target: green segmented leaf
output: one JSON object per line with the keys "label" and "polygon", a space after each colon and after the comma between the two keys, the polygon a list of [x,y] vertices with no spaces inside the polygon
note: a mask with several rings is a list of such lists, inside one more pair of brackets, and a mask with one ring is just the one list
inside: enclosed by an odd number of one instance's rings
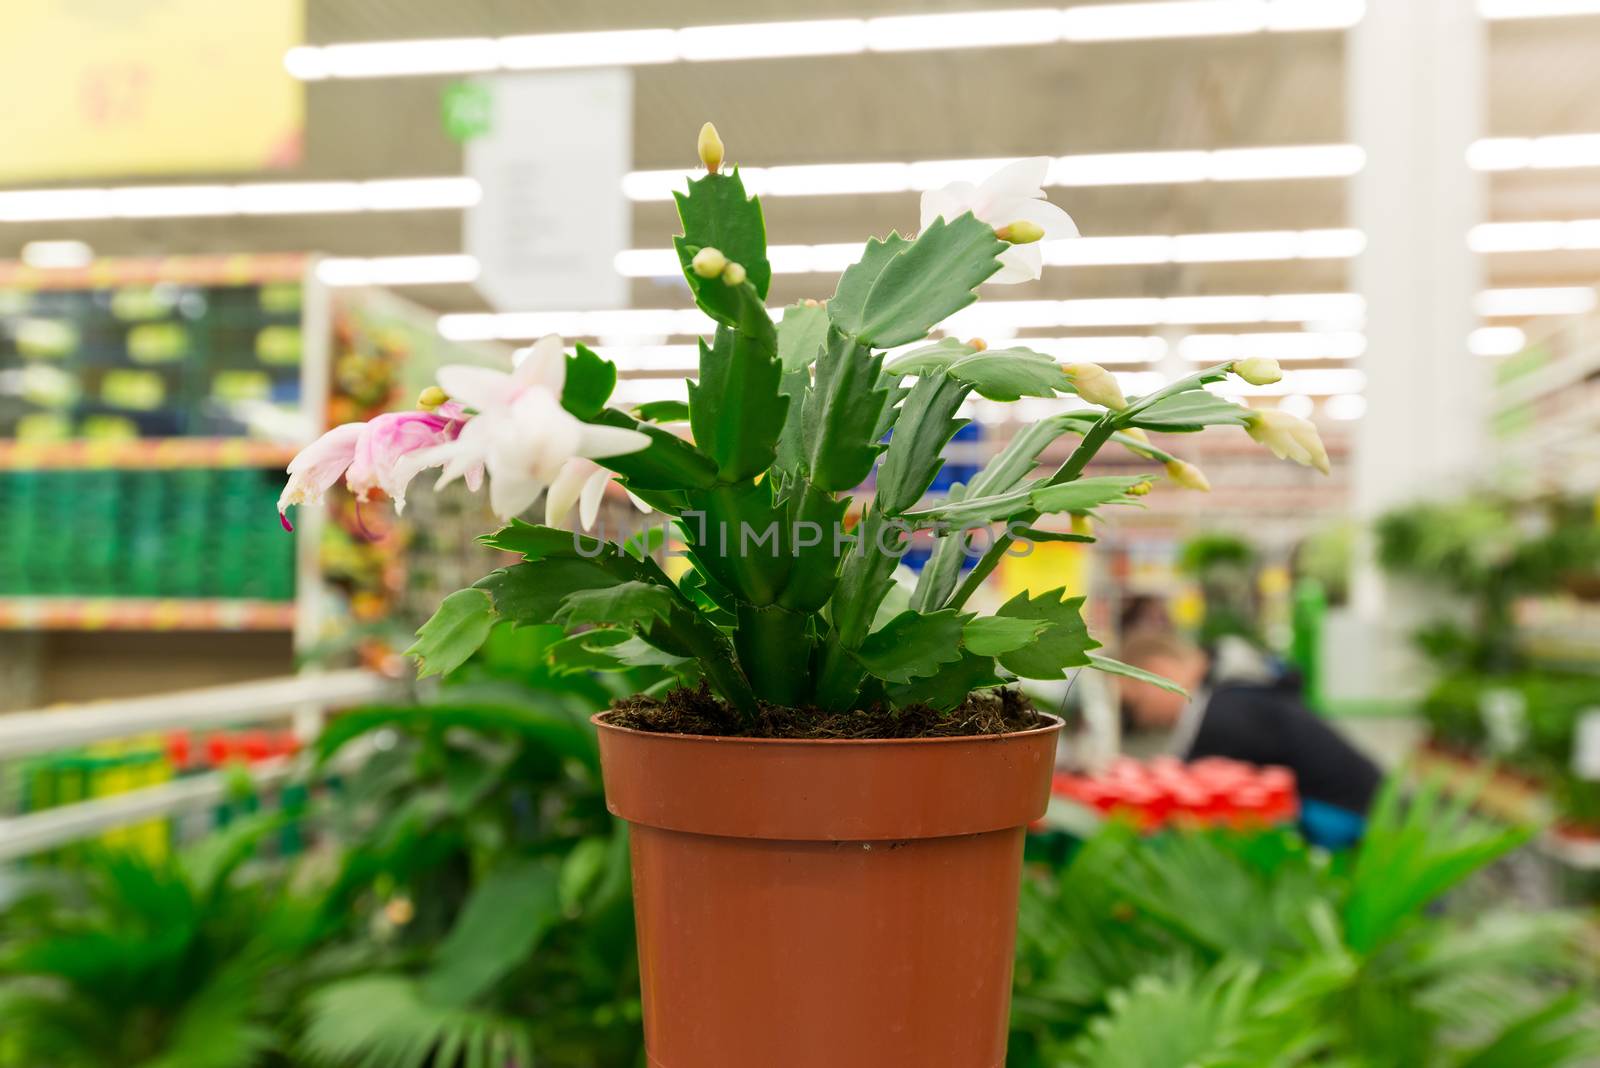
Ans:
{"label": "green segmented leaf", "polygon": [[815,363],[827,338],[829,319],[826,309],[820,304],[796,303],[785,308],[778,326],[778,351],[785,373],[805,370]]}
{"label": "green segmented leaf", "polygon": [[[742,316],[739,329],[719,325],[711,347],[700,341],[699,382],[688,384],[690,422],[697,448],[717,463],[719,479],[734,483],[752,478],[772,465],[791,401],[781,390],[782,367],[776,354],[777,334],[758,302]],[[742,286],[746,301],[754,301],[754,291]]]}
{"label": "green segmented leaf", "polygon": [[968,213],[951,222],[938,217],[912,242],[893,234],[882,241],[869,241],[861,261],[846,270],[828,310],[836,327],[849,336],[875,348],[890,348],[920,339],[934,326],[976,299],[976,287],[1000,269],[998,257],[1008,246],[997,238],[992,228]]}
{"label": "green segmented leaf", "polygon": [[975,618],[967,623],[963,631],[963,643],[970,652],[982,656],[994,656],[1020,649],[1037,638],[1053,625],[1046,620],[1001,616]]}
{"label": "green segmented leaf", "polygon": [[679,603],[670,587],[635,581],[630,581],[607,587],[575,591],[564,598],[561,606],[553,617],[554,621],[570,626],[586,624],[643,625],[658,620],[667,620]]}
{"label": "green segmented leaf", "polygon": [[765,226],[759,199],[747,196],[736,167],[730,174],[709,174],[688,183],[687,193],[673,193],[684,233],[673,240],[686,278],[699,306],[718,321],[733,325],[739,317],[737,288],[726,285],[721,278],[702,279],[689,267],[694,255],[706,247],[718,249],[729,262],[741,264],[746,272],[746,284],[751,286],[758,300],[765,300],[772,273],[767,259]]}
{"label": "green segmented leaf", "polygon": [[963,629],[970,616],[949,609],[927,614],[910,611],[897,616],[884,627],[868,635],[854,655],[857,661],[874,676],[890,683],[909,683],[912,679],[935,675],[942,665],[959,661],[962,656],[961,641]]}
{"label": "green segmented leaf", "polygon": [[906,513],[906,518],[922,521],[939,521],[965,526],[1008,520],[1031,511],[1041,513],[1063,512],[1088,513],[1098,506],[1110,503],[1133,503],[1136,499],[1128,495],[1128,489],[1149,480],[1139,476],[1101,476],[1057,484],[1028,483],[1007,492],[983,497],[965,497],[958,501],[947,501],[930,508]]}
{"label": "green segmented leaf", "polygon": [[615,365],[604,359],[579,342],[575,347],[576,354],[565,357],[566,367],[561,402],[565,409],[580,420],[591,420],[603,410],[615,387],[617,372]]}
{"label": "green segmented leaf", "polygon": [[875,505],[885,514],[898,516],[921,500],[944,464],[941,452],[968,420],[955,418],[955,414],[967,396],[969,388],[962,382],[941,375],[920,378],[900,407],[897,421],[877,477]]}
{"label": "green segmented leaf", "polygon": [[1065,668],[1089,665],[1088,651],[1100,645],[1090,637],[1080,614],[1084,597],[1065,598],[1065,587],[1060,587],[1031,598],[1027,591],[1018,594],[998,610],[997,616],[1046,621],[1050,627],[1027,646],[999,655],[1000,664],[1021,678],[1058,679],[1064,677]]}
{"label": "green segmented leaf", "polygon": [[1091,667],[1102,672],[1155,685],[1165,690],[1188,697],[1188,691],[1171,680],[1159,675],[1100,654],[1087,653]]}
{"label": "green segmented leaf", "polygon": [[1212,425],[1247,425],[1251,410],[1227,401],[1200,387],[1169,396],[1140,411],[1129,420],[1127,425],[1160,432],[1195,432]]}
{"label": "green segmented leaf", "polygon": [[495,605],[484,591],[469,587],[446,596],[432,617],[417,631],[417,640],[404,653],[418,661],[419,677],[447,674],[465,662],[486,640],[490,631],[499,620]]}
{"label": "green segmented leaf", "polygon": [[852,489],[866,478],[883,446],[878,443],[877,427],[890,394],[880,383],[881,357],[837,330],[830,330],[827,345],[817,364],[815,383],[806,396],[803,417],[804,460],[809,481],[819,489],[837,493]]}
{"label": "green segmented leaf", "polygon": [[640,431],[651,439],[650,445],[641,451],[606,458],[597,462],[622,476],[630,489],[653,506],[675,513],[677,508],[668,506],[671,498],[655,495],[652,491],[664,491],[668,494],[690,487],[707,487],[717,479],[717,464],[693,445],[670,431],[635,418],[620,410],[609,407],[588,422]]}
{"label": "green segmented leaf", "polygon": [[656,423],[685,422],[689,417],[689,408],[685,402],[674,400],[659,400],[642,403],[634,407],[633,412],[642,421]]}
{"label": "green segmented leaf", "polygon": [[962,653],[959,659],[942,665],[934,674],[913,680],[908,684],[890,687],[887,694],[895,707],[903,707],[914,704],[925,704],[940,710],[948,710],[957,707],[976,689],[1003,684],[1003,680],[995,671],[995,663],[992,657],[978,655],[969,651]]}
{"label": "green segmented leaf", "polygon": [[885,368],[891,374],[924,376],[941,373],[966,383],[988,399],[1013,402],[1023,396],[1052,397],[1059,393],[1070,392],[1070,382],[1058,364],[1050,356],[1022,347],[981,350],[953,338],[945,338],[933,344],[899,356],[886,363]]}

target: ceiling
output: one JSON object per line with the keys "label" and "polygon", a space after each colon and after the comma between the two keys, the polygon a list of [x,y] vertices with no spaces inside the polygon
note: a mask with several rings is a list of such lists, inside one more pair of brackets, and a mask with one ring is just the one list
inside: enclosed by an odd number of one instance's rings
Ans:
{"label": "ceiling", "polygon": [[[1342,34],[1325,32],[663,65],[636,68],[635,167],[689,169],[699,122],[715,120],[735,162],[751,165],[984,157],[1327,143],[1345,141]],[[455,252],[461,248],[459,211],[382,214],[11,224],[0,225],[0,256],[12,256],[30,240],[71,237],[88,241],[100,255],[309,250],[352,256]],[[462,156],[439,122],[439,93],[451,77],[309,82],[305,162],[264,178],[363,178],[459,174]],[[1052,189],[1051,198],[1071,212],[1086,236],[1340,227],[1346,224],[1343,179]],[[1494,23],[1490,28],[1487,134],[1501,137],[1600,131],[1600,18]],[[316,43],[659,26],[667,16],[661,5],[642,1],[578,4],[564,0],[308,0],[307,41]],[[1346,260],[1052,268],[1041,281],[1009,290],[1007,299],[1338,291],[1348,287]],[[828,243],[917,225],[915,194],[768,199],[769,236],[774,243]],[[670,8],[672,25],[1007,8],[1007,0],[747,0],[734,10],[717,0],[681,0]],[[1575,169],[1489,175],[1491,219],[1600,218],[1600,173]],[[1493,255],[1487,269],[1495,286],[1589,283],[1600,271],[1600,252]],[[676,229],[670,203],[634,206],[634,245],[664,247]],[[486,307],[468,286],[415,287],[407,294],[442,312]],[[831,292],[830,276],[780,275],[773,296],[780,302]],[[657,307],[686,304],[680,282],[635,281],[634,305]]]}

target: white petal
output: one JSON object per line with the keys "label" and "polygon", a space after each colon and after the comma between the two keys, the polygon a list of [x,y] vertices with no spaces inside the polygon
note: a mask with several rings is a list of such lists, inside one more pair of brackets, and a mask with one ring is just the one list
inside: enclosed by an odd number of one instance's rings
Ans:
{"label": "white petal", "polygon": [[599,459],[636,452],[648,448],[651,439],[644,433],[629,429],[588,424],[581,424],[581,440],[578,450],[579,454],[592,459]]}
{"label": "white petal", "polygon": [[624,487],[624,491],[636,509],[643,513],[649,514],[653,511],[652,507],[646,502]]}
{"label": "white petal", "polygon": [[569,460],[547,490],[545,510],[545,523],[549,526],[557,526],[561,524],[579,498],[593,469],[577,460]]}
{"label": "white petal", "polygon": [[509,522],[530,508],[545,489],[545,484],[533,477],[515,472],[497,472],[491,467],[490,474],[490,507],[501,520]]}
{"label": "white petal", "polygon": [[482,412],[509,402],[513,388],[512,377],[508,374],[488,368],[466,365],[447,365],[438,369],[437,382],[450,398]]}
{"label": "white petal", "polygon": [[517,386],[541,386],[559,397],[564,386],[566,359],[562,340],[558,335],[552,334],[541,338],[530,347],[521,351],[520,356],[512,375]]}
{"label": "white petal", "polygon": [[582,528],[587,531],[593,528],[606,487],[610,479],[610,472],[600,468],[589,477],[583,486],[579,504],[579,515]]}
{"label": "white petal", "polygon": [[1015,214],[1008,221],[1025,220],[1038,224],[1044,231],[1044,239],[1049,240],[1079,237],[1079,230],[1070,215],[1063,209],[1045,200],[1028,200],[1018,203]]}
{"label": "white petal", "polygon": [[1003,268],[998,273],[987,280],[988,284],[1015,284],[1038,279],[1042,273],[1042,255],[1038,243],[1026,245],[1013,245],[998,256]]}
{"label": "white petal", "polygon": [[976,194],[976,187],[969,182],[957,181],[939,189],[926,190],[922,195],[920,205],[920,228],[926,228],[935,218],[942,217],[948,221],[952,221],[969,211]]}
{"label": "white petal", "polygon": [[980,200],[990,202],[1009,197],[1034,198],[1043,197],[1042,189],[1051,161],[1049,157],[1040,156],[1019,160],[1003,167],[982,182],[978,191]]}

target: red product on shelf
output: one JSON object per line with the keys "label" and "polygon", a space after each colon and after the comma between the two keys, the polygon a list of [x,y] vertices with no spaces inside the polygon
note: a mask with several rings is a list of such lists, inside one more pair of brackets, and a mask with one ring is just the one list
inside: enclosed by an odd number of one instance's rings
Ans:
{"label": "red product on shelf", "polygon": [[1062,773],[1055,776],[1052,787],[1055,796],[1085,806],[1104,816],[1129,819],[1142,830],[1152,830],[1170,823],[1208,826],[1259,827],[1293,822],[1299,810],[1294,774],[1283,767],[1261,767],[1222,758],[1206,758],[1188,765],[1172,757],[1160,757],[1145,763],[1121,757],[1095,777]]}

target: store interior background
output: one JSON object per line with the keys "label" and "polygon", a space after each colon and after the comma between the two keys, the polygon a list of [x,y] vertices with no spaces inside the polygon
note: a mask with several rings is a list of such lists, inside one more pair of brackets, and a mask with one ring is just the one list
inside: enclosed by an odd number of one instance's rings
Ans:
{"label": "store interior background", "polygon": [[[1283,363],[1281,383],[1222,392],[1314,419],[1333,460],[1329,477],[1276,460],[1231,427],[1162,442],[1207,473],[1210,494],[1159,487],[1142,510],[1120,509],[1089,548],[1052,543],[1004,568],[991,594],[1065,584],[1090,596],[1090,628],[1114,649],[1119,616],[1133,598],[1154,598],[1190,634],[1240,605],[1249,631],[1308,675],[1308,699],[1391,769],[1415,759],[1516,758],[1534,743],[1540,769],[1498,789],[1496,803],[1583,831],[1560,852],[1573,873],[1600,866],[1600,559],[1497,585],[1521,544],[1596,522],[1600,490],[1600,4],[1553,0],[1207,0],[1018,11],[1013,0],[682,0],[678,4],[391,0],[148,1],[122,7],[16,0],[0,49],[0,307],[0,713],[0,815],[0,862],[126,830],[126,795],[155,790],[139,818],[213,804],[225,786],[191,774],[169,747],[233,732],[206,774],[240,762],[270,790],[287,775],[286,736],[310,737],[339,708],[407,693],[409,635],[442,595],[471,582],[491,559],[472,539],[492,522],[481,499],[417,488],[403,520],[337,492],[285,534],[272,513],[287,458],[325,426],[409,403],[442,362],[496,362],[548,331],[595,347],[621,367],[623,399],[683,398],[700,324],[666,241],[678,226],[668,190],[693,167],[698,126],[711,119],[765,207],[775,268],[771,305],[828,296],[863,235],[916,230],[919,190],[1020,156],[1052,156],[1049,199],[1071,213],[1083,237],[1046,248],[1042,280],[991,292],[951,332],[1106,364],[1132,395],[1209,362],[1259,354]],[[978,403],[949,455],[956,480],[1058,402]],[[1463,668],[1414,640],[1419,628],[1452,619],[1470,633],[1502,592],[1504,662]],[[1072,756],[1104,759],[1119,745],[1115,692],[1095,683]],[[1379,520],[1398,514],[1423,532],[1384,566]],[[632,513],[619,491],[604,508],[619,523]],[[225,695],[165,696],[220,685]]]}

